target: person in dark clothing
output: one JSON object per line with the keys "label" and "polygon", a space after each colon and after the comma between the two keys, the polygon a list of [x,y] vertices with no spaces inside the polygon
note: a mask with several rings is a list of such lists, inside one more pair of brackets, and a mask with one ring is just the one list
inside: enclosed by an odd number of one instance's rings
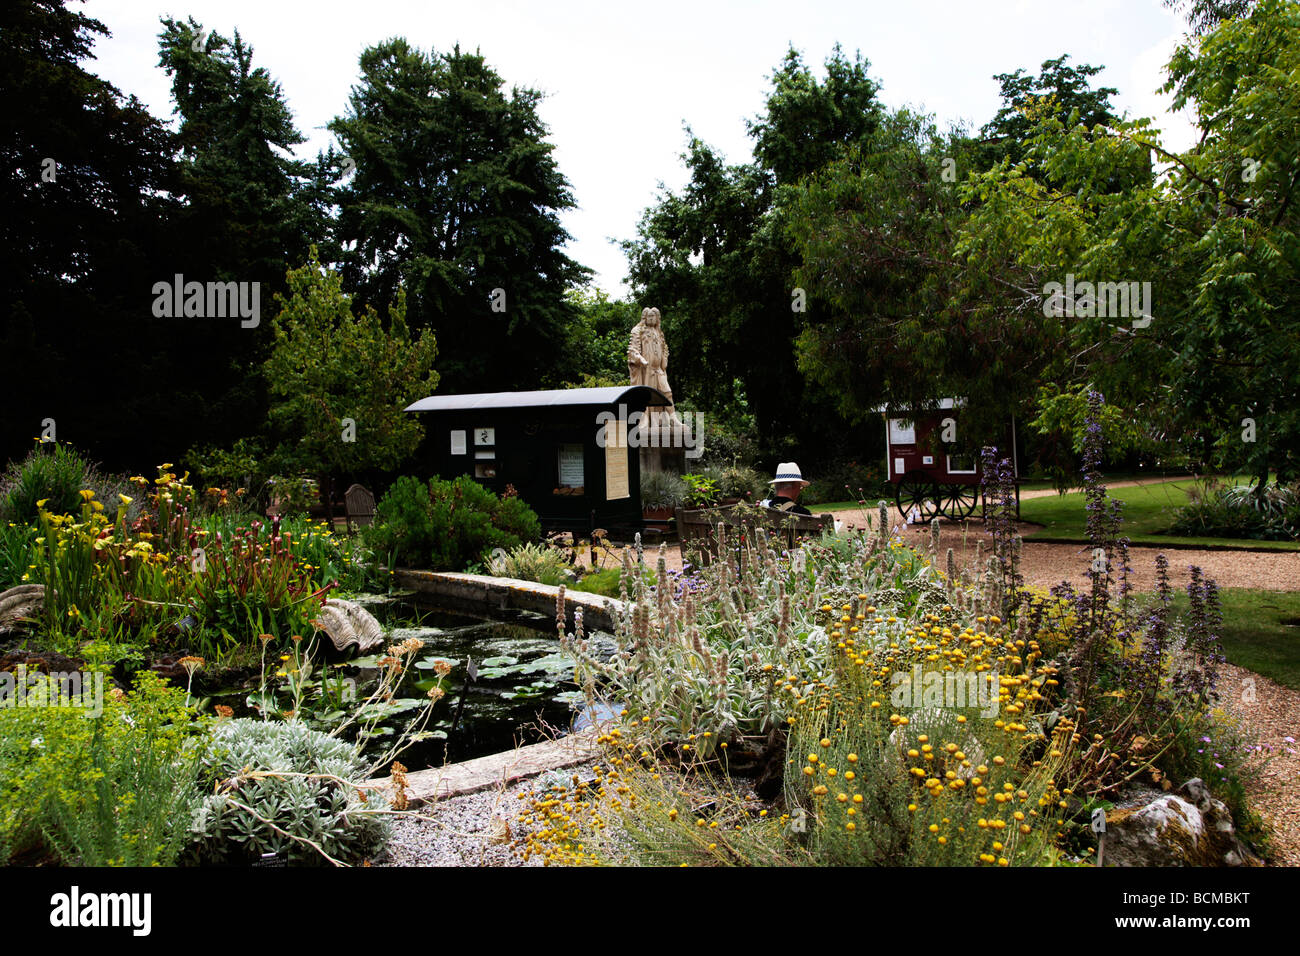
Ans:
{"label": "person in dark clothing", "polygon": [[793,462],[782,462],[777,469],[775,478],[768,483],[772,486],[772,495],[759,503],[764,506],[797,515],[810,516],[811,512],[798,502],[799,495],[810,482],[803,479],[798,465]]}

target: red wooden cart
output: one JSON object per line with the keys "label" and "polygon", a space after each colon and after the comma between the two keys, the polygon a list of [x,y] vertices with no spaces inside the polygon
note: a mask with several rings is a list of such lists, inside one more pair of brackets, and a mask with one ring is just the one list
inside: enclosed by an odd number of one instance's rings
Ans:
{"label": "red wooden cart", "polygon": [[[978,452],[963,444],[959,437],[962,400],[946,398],[939,401],[937,411],[913,413],[906,409],[878,408],[886,417],[886,475],[895,488],[895,503],[904,519],[927,521],[937,516],[957,521],[969,517],[981,501],[982,468]],[[1016,453],[1015,420],[1009,422],[1008,440],[1016,483],[1017,517],[1019,512],[1018,457]]]}

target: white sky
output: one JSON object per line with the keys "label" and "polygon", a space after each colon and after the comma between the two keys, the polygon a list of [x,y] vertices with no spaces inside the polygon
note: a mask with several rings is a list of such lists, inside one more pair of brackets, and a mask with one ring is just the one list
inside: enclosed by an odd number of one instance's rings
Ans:
{"label": "white sky", "polygon": [[609,240],[633,238],[642,211],[654,202],[661,183],[674,190],[686,181],[679,155],[687,145],[683,123],[735,163],[751,157],[744,121],[759,114],[772,72],[793,44],[817,73],[835,42],[867,59],[887,106],[909,106],[935,114],[941,129],[959,121],[976,128],[990,119],[1000,105],[995,74],[1023,68],[1036,77],[1041,62],[1067,52],[1072,62],[1106,66],[1093,82],[1118,88],[1117,112],[1155,117],[1169,147],[1183,150],[1195,141],[1189,121],[1166,114],[1162,69],[1185,30],[1182,21],[1157,0],[892,0],[767,2],[657,0],[653,3],[479,0],[459,3],[380,0],[315,0],[88,0],[81,9],[112,31],[86,67],[142,101],[161,119],[172,117],[169,84],[157,62],[161,16],[193,17],[208,29],[229,37],[236,27],[254,49],[254,61],[278,79],[306,142],[299,154],[311,158],[331,140],[324,124],[344,111],[363,48],[395,35],[421,48],[478,50],[509,85],[531,86],[548,94],[539,109],[556,147],[554,155],[580,206],[562,219],[573,238],[567,253],[596,271],[595,283],[614,296],[626,294],[624,256]]}

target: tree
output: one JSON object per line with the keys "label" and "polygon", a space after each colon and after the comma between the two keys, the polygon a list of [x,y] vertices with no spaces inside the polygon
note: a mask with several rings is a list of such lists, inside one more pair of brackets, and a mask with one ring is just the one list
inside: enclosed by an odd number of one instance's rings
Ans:
{"label": "tree", "polygon": [[867,76],[868,63],[859,56],[850,61],[837,47],[825,62],[826,78],[818,80],[793,48],[773,75],[764,113],[748,124],[754,148],[754,162],[729,166],[713,149],[692,135],[683,158],[691,178],[680,194],[664,193],[638,224],[638,238],[623,243],[636,298],[661,308],[666,335],[676,343],[672,376],[676,391],[716,417],[752,414],[772,456],[828,458],[855,440],[832,412],[835,400],[804,380],[792,342],[805,323],[818,320],[817,302],[797,289],[792,275],[798,259],[784,228],[786,189],[848,148],[865,140],[879,122],[878,85]]}
{"label": "tree", "polygon": [[112,466],[120,462],[128,436],[136,439],[143,455],[159,446],[146,428],[158,420],[156,396],[167,384],[135,372],[150,365],[159,337],[149,314],[148,290],[166,259],[168,222],[175,209],[171,134],[134,98],[125,98],[116,88],[81,68],[97,37],[109,35],[103,23],[70,10],[65,0],[13,0],[0,6],[0,159],[6,174],[0,182],[0,238],[5,248],[5,269],[0,271],[0,338],[5,394],[22,403],[0,415],[0,457],[21,457],[48,418],[58,439],[75,440],[79,447]]}
{"label": "tree", "polygon": [[574,206],[568,185],[556,166],[537,108],[542,94],[527,88],[503,92],[503,81],[478,54],[421,52],[399,38],[365,50],[361,57],[361,82],[353,88],[347,113],[328,124],[356,171],[340,190],[339,239],[353,248],[342,259],[344,280],[362,303],[378,305],[391,301],[399,287],[406,289],[412,327],[435,329],[441,347],[443,384],[457,391],[534,387],[553,369],[564,365],[565,332],[577,313],[563,293],[589,274],[561,251],[568,235],[559,223],[558,212]]}
{"label": "tree", "polygon": [[633,303],[620,300],[612,300],[600,288],[589,287],[570,290],[566,295],[577,309],[577,319],[569,328],[565,353],[567,357],[564,371],[557,370],[553,384],[562,387],[609,385],[626,385],[629,380],[627,357],[630,331],[639,320],[639,311]]}
{"label": "tree", "polygon": [[[1105,127],[1068,126],[1048,110],[1037,114],[1027,140],[1026,158],[1044,173],[1036,179],[1004,164],[967,180],[962,196],[974,205],[957,248],[968,260],[1026,292],[1024,315],[1045,307],[1048,282],[1098,283],[1091,300],[1058,317],[1060,337],[1043,340],[1053,354],[1043,381],[1094,385],[1149,433],[1173,435],[1196,463],[1248,468],[1264,486],[1272,470],[1283,481],[1300,471],[1300,226],[1300,103],[1293,78],[1300,69],[1300,4],[1262,0],[1246,18],[1227,20],[1201,39],[1178,48],[1167,70],[1175,109],[1193,105],[1203,136],[1193,149],[1177,154],[1164,147],[1149,120],[1117,121]],[[1121,285],[1149,289],[1149,308],[1113,309]],[[1140,174],[1153,151],[1167,167],[1161,177]]]}
{"label": "tree", "polygon": [[1186,17],[1195,35],[1202,36],[1210,32],[1220,23],[1227,20],[1246,16],[1258,0],[1164,0],[1164,6]]}
{"label": "tree", "polygon": [[171,79],[174,111],[180,120],[178,136],[181,185],[186,201],[178,231],[188,259],[212,278],[260,281],[269,296],[283,286],[286,263],[303,262],[310,246],[325,237],[327,197],[321,194],[314,164],[294,158],[291,151],[306,140],[296,127],[280,86],[264,67],[253,67],[253,50],[236,30],[231,40],[206,30],[191,17],[186,24],[166,17],[160,37],[160,65]]}
{"label": "tree", "polygon": [[1110,107],[1110,97],[1119,93],[1115,87],[1091,88],[1090,78],[1100,73],[1104,67],[1088,65],[1073,67],[1066,64],[1067,54],[1042,63],[1039,76],[1033,79],[1021,69],[993,76],[1000,82],[1002,105],[992,120],[981,129],[979,167],[986,169],[1005,158],[1014,165],[1022,160],[1025,143],[1035,121],[1026,107],[1037,105],[1034,115],[1042,115],[1044,108],[1067,125],[1083,124],[1087,128],[1107,124],[1116,119]]}
{"label": "tree", "polygon": [[[280,86],[263,67],[254,66],[254,51],[236,31],[230,40],[191,19],[183,23],[167,17],[159,37],[159,64],[170,78],[174,112],[179,119],[177,151],[181,205],[168,227],[173,245],[164,279],[178,272],[189,280],[257,283],[267,312],[274,295],[284,290],[287,267],[304,261],[312,244],[328,238],[330,189],[323,166],[294,158],[292,150],[303,142]],[[225,445],[243,434],[246,422],[261,420],[267,409],[256,372],[269,338],[264,328],[249,330],[234,322],[182,320],[171,324],[164,353],[171,369],[183,362],[188,374],[172,385],[170,430]],[[326,243],[327,258],[334,252]]]}
{"label": "tree", "polygon": [[792,195],[787,227],[800,258],[796,279],[824,304],[821,322],[807,325],[799,335],[796,350],[802,372],[837,397],[837,411],[849,422],[875,419],[879,405],[914,411],[931,409],[942,397],[964,398],[962,443],[969,447],[1000,440],[1007,418],[1034,395],[1043,361],[1060,333],[1037,309],[1037,294],[1021,275],[990,273],[961,252],[959,244],[968,212],[952,170],[970,167],[972,147],[958,132],[943,137],[926,118],[905,110],[889,115],[867,143],[805,180]]}
{"label": "tree", "polygon": [[437,350],[433,334],[425,330],[412,337],[406,325],[405,295],[399,290],[385,325],[372,307],[354,315],[350,297],[343,292],[341,276],[321,265],[314,247],[305,265],[287,273],[288,294],[278,298],[281,308],[273,323],[274,350],[262,368],[271,402],[268,424],[273,465],[284,473],[314,472],[322,477],[321,487],[327,503],[332,503],[330,480],[333,474],[369,468],[392,469],[415,451],[424,432],[416,417],[402,411],[408,404],[433,392],[440,378],[432,369]]}

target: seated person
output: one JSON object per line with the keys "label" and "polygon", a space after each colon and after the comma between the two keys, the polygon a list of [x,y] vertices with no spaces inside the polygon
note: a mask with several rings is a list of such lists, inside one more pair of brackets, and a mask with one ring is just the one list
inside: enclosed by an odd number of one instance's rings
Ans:
{"label": "seated person", "polygon": [[799,495],[810,482],[803,479],[798,465],[793,462],[782,462],[777,469],[775,478],[770,483],[774,494],[760,502],[761,505],[795,515],[811,516],[811,512],[798,502]]}

